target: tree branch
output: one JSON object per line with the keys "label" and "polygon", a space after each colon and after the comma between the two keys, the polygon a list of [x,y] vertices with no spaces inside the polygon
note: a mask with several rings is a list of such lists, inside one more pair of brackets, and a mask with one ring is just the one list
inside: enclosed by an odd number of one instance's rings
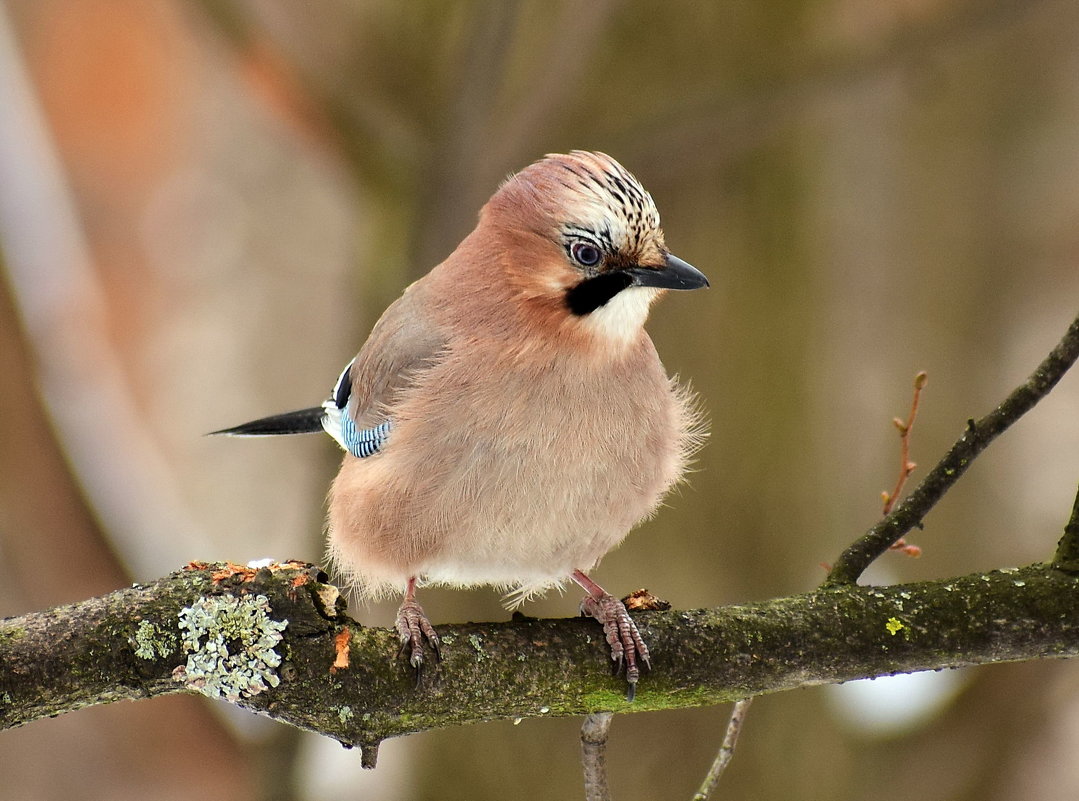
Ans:
{"label": "tree branch", "polygon": [[708,801],[733,758],[738,739],[748,711],[753,701],[753,696],[735,702],[732,709],[726,732],[720,749],[699,789],[690,801]]}
{"label": "tree branch", "polygon": [[[399,643],[391,630],[364,627],[347,617],[336,589],[305,565],[289,563],[255,571],[209,566],[181,571],[150,584],[119,590],[102,598],[0,621],[0,727],[7,728],[90,705],[199,689],[210,696],[233,694],[235,704],[364,749],[364,763],[372,766],[378,743],[384,738],[440,727],[507,718],[640,711],[716,704],[751,695],[893,673],[1078,654],[1079,650],[1079,577],[1042,565],[893,587],[839,586],[756,604],[708,610],[639,613],[635,616],[651,646],[654,669],[642,680],[635,703],[626,703],[621,682],[609,675],[603,640],[591,621],[519,619],[504,623],[441,625],[446,659],[417,681],[395,656]],[[207,643],[214,635],[194,636],[198,614],[208,603],[243,612],[226,625],[216,657]],[[248,661],[217,675],[211,665],[223,649]],[[259,619],[260,602],[271,623]],[[183,638],[197,644],[184,653]]]}
{"label": "tree branch", "polygon": [[830,571],[824,586],[853,584],[871,563],[914,527],[919,525],[926,514],[956,482],[980,453],[998,436],[1028,411],[1051,390],[1079,356],[1079,316],[1077,316],[1061,340],[1024,383],[1018,386],[999,406],[976,422],[968,419],[966,430],[949,451],[902,503],[843,552]]}
{"label": "tree branch", "polygon": [[606,762],[606,750],[609,732],[613,716],[612,712],[595,712],[587,715],[582,725],[581,734],[583,775],[586,801],[611,801]]}
{"label": "tree branch", "polygon": [[1079,572],[1079,489],[1077,493],[1073,506],[1070,518],[1064,529],[1064,533],[1059,541],[1053,561],[1053,566],[1060,570],[1072,572]]}

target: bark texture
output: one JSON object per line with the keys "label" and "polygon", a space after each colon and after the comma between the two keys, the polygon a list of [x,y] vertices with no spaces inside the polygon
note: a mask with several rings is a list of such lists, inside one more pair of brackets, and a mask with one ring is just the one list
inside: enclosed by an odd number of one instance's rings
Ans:
{"label": "bark texture", "polygon": [[241,606],[215,651],[259,661],[235,670],[260,673],[230,698],[240,706],[364,749],[364,763],[373,764],[381,739],[428,729],[504,718],[652,710],[707,705],[758,694],[895,673],[1079,654],[1079,576],[1044,564],[935,581],[885,587],[840,586],[749,605],[700,610],[636,613],[635,618],[653,654],[653,670],[642,678],[634,703],[625,702],[623,681],[610,675],[603,638],[593,622],[582,619],[539,620],[520,617],[504,623],[440,625],[445,658],[416,678],[397,657],[398,639],[389,629],[363,627],[345,615],[338,591],[312,566],[288,563],[255,570],[228,565],[196,565],[151,583],[120,590],[103,597],[0,621],[0,726],[7,728],[92,705],[186,691],[222,695],[220,677],[200,678],[214,634],[197,635],[191,622],[194,609]]}

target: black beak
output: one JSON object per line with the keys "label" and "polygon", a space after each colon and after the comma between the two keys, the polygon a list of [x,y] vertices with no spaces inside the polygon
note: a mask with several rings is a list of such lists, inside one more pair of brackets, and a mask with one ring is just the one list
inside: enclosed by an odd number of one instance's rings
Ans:
{"label": "black beak", "polygon": [[679,290],[690,290],[709,287],[709,283],[705,275],[691,265],[671,254],[667,254],[665,266],[661,268],[640,267],[632,267],[622,271],[632,277],[634,286],[648,287]]}

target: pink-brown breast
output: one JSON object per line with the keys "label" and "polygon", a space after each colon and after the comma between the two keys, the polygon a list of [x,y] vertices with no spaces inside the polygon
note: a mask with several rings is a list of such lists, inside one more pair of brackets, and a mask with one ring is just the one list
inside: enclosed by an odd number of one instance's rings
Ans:
{"label": "pink-brown breast", "polygon": [[530,341],[527,348],[507,348],[505,342],[455,338],[444,357],[402,392],[394,406],[394,427],[385,451],[365,460],[347,456],[329,494],[330,554],[363,595],[377,595],[401,589],[410,575],[453,585],[486,584],[537,591],[561,582],[572,569],[589,569],[651,511],[683,471],[690,438],[691,415],[685,398],[667,377],[649,338],[644,332],[618,359],[600,358],[586,349],[564,347],[566,343]]}

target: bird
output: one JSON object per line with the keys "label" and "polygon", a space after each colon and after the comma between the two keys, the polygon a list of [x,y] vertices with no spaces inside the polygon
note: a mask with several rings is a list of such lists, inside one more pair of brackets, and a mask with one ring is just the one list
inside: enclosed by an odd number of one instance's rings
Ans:
{"label": "bird", "polygon": [[631,173],[604,152],[575,151],[548,155],[507,178],[479,212],[476,226],[446,259],[410,286],[387,308],[323,405],[260,419],[213,433],[242,437],[327,432],[346,452],[327,499],[327,558],[361,600],[401,597],[395,628],[408,661],[418,673],[425,660],[425,645],[441,659],[441,640],[416,596],[423,585],[492,586],[504,592],[508,608],[571,581],[586,591],[579,611],[601,623],[616,674],[623,671],[631,701],[642,669],[651,667],[648,648],[624,604],[587,576],[604,555],[653,512],[682,475],[705,434],[694,393],[667,374],[644,325],[652,303],[668,291],[708,287],[706,275],[668,250],[654,199]]}

